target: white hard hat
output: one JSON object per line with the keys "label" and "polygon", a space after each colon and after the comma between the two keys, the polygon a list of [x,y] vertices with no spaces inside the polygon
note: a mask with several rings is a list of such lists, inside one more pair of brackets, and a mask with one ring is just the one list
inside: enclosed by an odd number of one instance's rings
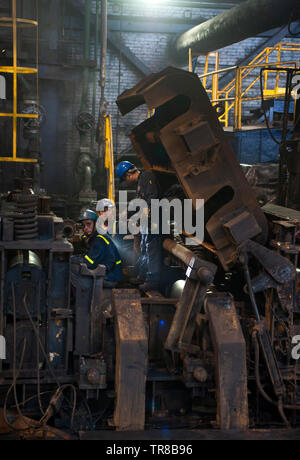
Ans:
{"label": "white hard hat", "polygon": [[104,211],[105,208],[114,208],[115,206],[113,202],[107,198],[105,198],[97,202],[96,210],[97,212],[102,211]]}

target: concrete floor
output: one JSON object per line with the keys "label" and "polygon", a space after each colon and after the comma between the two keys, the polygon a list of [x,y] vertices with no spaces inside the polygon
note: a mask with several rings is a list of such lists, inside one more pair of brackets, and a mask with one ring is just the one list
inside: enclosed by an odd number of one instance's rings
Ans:
{"label": "concrete floor", "polygon": [[300,429],[293,429],[287,430],[285,429],[251,430],[244,432],[237,432],[213,430],[167,430],[162,429],[158,430],[153,430],[138,432],[128,432],[100,431],[80,433],[80,440],[101,440],[105,441],[136,440],[157,440],[164,441],[168,440],[175,441],[186,441],[209,440],[300,440]]}

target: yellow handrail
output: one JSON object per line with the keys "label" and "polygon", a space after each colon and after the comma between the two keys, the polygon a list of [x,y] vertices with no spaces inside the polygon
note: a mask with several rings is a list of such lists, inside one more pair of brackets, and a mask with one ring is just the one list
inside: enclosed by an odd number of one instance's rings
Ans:
{"label": "yellow handrail", "polygon": [[8,27],[12,26],[13,34],[13,66],[0,66],[0,72],[4,73],[13,74],[13,113],[0,113],[0,117],[10,117],[13,121],[13,152],[12,156],[0,157],[0,162],[12,162],[35,163],[39,160],[35,159],[29,158],[24,159],[17,156],[17,122],[18,118],[38,118],[38,114],[22,114],[18,113],[17,103],[18,99],[18,91],[17,82],[18,74],[36,74],[38,79],[38,68],[22,67],[18,67],[17,63],[18,59],[17,52],[17,27],[23,26],[38,27],[37,21],[25,19],[17,18],[16,0],[12,0],[12,18],[0,17],[0,26],[4,27]]}
{"label": "yellow handrail", "polygon": [[[278,98],[284,96],[286,91],[285,87],[280,87],[280,74],[286,71],[284,69],[280,70],[280,67],[289,68],[297,68],[297,61],[282,61],[282,56],[285,51],[296,51],[300,52],[300,44],[279,43],[273,47],[267,47],[258,54],[248,65],[240,66],[234,66],[219,70],[219,53],[211,53],[206,56],[204,69],[204,73],[199,76],[205,89],[211,96],[211,103],[215,105],[221,102],[225,103],[224,111],[219,117],[220,122],[227,128],[229,124],[229,117],[230,113],[234,108],[234,129],[241,129],[242,125],[242,110],[243,102],[255,101],[261,100],[260,89],[259,96],[254,97],[248,96],[249,91],[254,88],[259,81],[261,76],[256,74],[261,68],[266,68],[263,77],[263,94],[265,99],[274,98]],[[219,88],[219,75],[226,72],[235,70],[235,78],[222,88]],[[208,60],[211,55],[216,55],[215,70],[208,73]],[[276,73],[274,81],[272,81],[274,87],[270,88],[269,83],[270,82],[269,75]],[[189,67],[191,70],[191,57],[196,55],[190,48],[189,53]],[[245,85],[245,79],[255,72],[253,80]],[[206,89],[207,85],[207,80],[210,76],[212,79],[211,89]]]}
{"label": "yellow handrail", "polygon": [[111,115],[104,115],[105,119],[105,167],[107,171],[108,198],[115,203],[115,195],[114,164],[113,141],[112,130]]}

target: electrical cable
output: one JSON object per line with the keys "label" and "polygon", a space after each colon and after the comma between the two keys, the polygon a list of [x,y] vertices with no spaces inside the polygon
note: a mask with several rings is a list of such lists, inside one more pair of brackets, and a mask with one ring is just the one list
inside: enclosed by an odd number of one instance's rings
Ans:
{"label": "electrical cable", "polygon": [[[36,394],[19,403],[19,406],[25,406],[25,404],[26,404],[30,401],[38,397],[38,395]],[[52,389],[50,392],[50,390],[48,391],[43,392],[39,395],[42,396],[43,396],[47,394],[53,393]],[[17,406],[11,406],[11,408],[15,408]]]}
{"label": "electrical cable", "polygon": [[278,407],[279,412],[285,424],[285,425],[289,427],[290,425],[286,418],[284,413],[283,412],[282,403],[282,399],[281,401],[280,410],[279,407],[279,402],[276,402],[271,399],[264,390],[262,386],[260,381],[259,370],[259,345],[257,337],[257,331],[255,331],[253,335],[255,350],[255,374],[256,382],[258,389],[260,393],[266,401],[275,406]]}
{"label": "electrical cable", "polygon": [[27,293],[25,293],[23,299],[23,305],[30,321],[32,326],[40,345],[41,350],[46,360],[47,365],[51,374],[57,385],[59,387],[61,386],[55,375],[53,371],[47,355],[43,346],[40,339],[39,334],[34,323],[31,315],[28,309],[26,301],[27,297]]}
{"label": "electrical cable", "polygon": [[256,301],[254,292],[252,287],[251,280],[248,263],[248,259],[245,253],[243,256],[244,257],[243,266],[246,280],[248,288],[248,292],[251,302],[257,321],[260,321],[260,315]]}
{"label": "electrical cable", "polygon": [[[17,410],[20,417],[25,424],[26,425],[30,428],[37,428],[25,418],[19,406],[17,395],[16,382],[17,382],[16,363],[16,351],[17,353],[16,346],[16,340],[17,336],[16,325],[16,308],[15,293],[14,284],[12,281],[11,285],[12,291],[13,317],[13,350],[14,348],[13,357],[13,383],[14,397]],[[18,368],[21,370],[21,367]],[[25,355],[25,350],[24,353]]]}
{"label": "electrical cable", "polygon": [[[257,337],[257,332],[256,330],[254,335],[255,345],[255,373],[257,385],[260,392],[265,399],[269,402],[277,407],[280,414],[285,424],[289,423],[286,418],[283,409],[300,410],[300,406],[294,405],[283,405],[281,397],[278,402],[273,401],[265,392],[260,382],[259,373],[259,345]],[[260,320],[260,317],[257,306],[254,293],[252,288],[250,275],[248,266],[247,261],[247,255],[243,254],[241,261],[242,261],[246,277],[248,287],[248,291],[251,301],[254,310],[258,321]]]}
{"label": "electrical cable", "polygon": [[[38,340],[36,340],[37,350],[36,357],[37,377],[37,392],[38,402],[41,414],[44,415],[44,411],[42,405],[40,393],[40,376],[39,357],[39,344]],[[39,311],[40,309],[40,305],[41,287],[40,282],[39,280],[38,287],[38,296],[37,296],[39,304]]]}
{"label": "electrical cable", "polygon": [[257,331],[254,331],[253,335],[255,350],[255,375],[257,386],[261,394],[268,402],[274,406],[276,406],[280,412],[280,416],[284,415],[281,413],[283,409],[294,410],[300,410],[300,405],[284,404],[283,405],[282,400],[278,399],[280,400],[277,402],[271,399],[264,390],[261,384],[259,373],[259,345],[257,337]]}
{"label": "electrical cable", "polygon": [[[51,366],[46,353],[40,339],[39,334],[36,328],[31,315],[28,309],[26,301],[27,295],[27,293],[25,293],[23,299],[23,305],[27,314],[40,345],[43,354],[46,360],[48,367],[53,378],[56,382],[57,383],[58,389],[55,394],[56,394],[59,389],[62,393],[64,389],[68,387],[72,388],[74,396],[73,403],[71,419],[71,425],[70,423],[71,429],[73,425],[76,408],[77,402],[77,392],[75,387],[71,384],[66,384],[61,386],[54,373]],[[49,413],[49,407],[48,407],[43,416],[40,420],[40,423],[44,423],[46,417]],[[50,402],[50,406],[51,404],[51,400]]]}
{"label": "electrical cable", "polygon": [[266,125],[268,131],[270,136],[274,142],[278,145],[279,145],[282,143],[276,139],[273,134],[270,127],[265,108],[264,103],[263,85],[262,84],[263,72],[267,70],[269,70],[265,68],[262,68],[260,71],[260,84],[261,100],[262,104],[261,106],[263,113]]}
{"label": "electrical cable", "polygon": [[[15,384],[14,378],[13,381],[10,387],[9,388],[4,401],[4,408],[3,413],[4,419],[6,424],[15,431],[19,431],[19,429],[17,429],[8,421],[7,412],[7,403],[9,395]],[[27,339],[25,338],[24,340],[23,347],[21,355],[19,368],[17,373],[16,376],[16,381],[18,378],[23,365],[24,356],[25,356],[26,345]]]}
{"label": "electrical cable", "polygon": [[[280,141],[279,141],[274,137],[270,127],[266,112],[264,105],[265,99],[264,101],[263,87],[262,82],[263,76],[263,72],[264,72],[271,69],[266,68],[262,68],[260,71],[260,90],[261,96],[262,106],[261,106],[265,120],[266,125],[269,133],[274,142],[278,145],[282,144],[282,140]],[[292,77],[287,89],[288,93],[288,99],[289,97],[288,103],[290,99],[292,89],[291,85],[292,81]],[[296,126],[299,120],[300,116],[299,116],[295,125]]]}
{"label": "electrical cable", "polygon": [[[73,395],[74,395],[72,411],[70,426],[70,429],[74,428],[73,427],[74,420],[77,402],[77,392],[75,387],[71,384],[64,384],[57,389],[52,399],[58,400],[60,394],[63,394],[64,389],[70,387],[73,391]],[[41,419],[40,419],[39,423],[44,424],[45,424],[52,414],[53,414],[51,400],[50,403],[45,413]]]}
{"label": "electrical cable", "polygon": [[[61,385],[56,378],[55,374],[53,372],[47,356],[43,346],[40,339],[39,334],[36,328],[31,315],[28,309],[26,301],[27,295],[25,292],[23,299],[23,304],[28,317],[30,321],[37,338],[40,344],[40,346],[45,358],[51,374],[58,386],[58,388],[54,396],[61,392],[62,393],[64,389],[70,387],[73,391],[73,403],[71,419],[70,426],[72,430],[75,414],[77,402],[77,391],[73,384],[69,384]],[[19,415],[23,418],[25,423],[32,428],[39,429],[42,427],[29,424],[24,418],[19,406],[19,405],[16,399],[16,404]],[[51,401],[49,405],[43,416],[38,423],[44,424],[47,416],[49,416],[50,411]],[[15,313],[15,304],[14,287],[12,282],[13,301],[14,309]],[[15,375],[14,382],[17,378]],[[13,335],[16,337],[16,334]],[[45,427],[42,429],[46,429]]]}

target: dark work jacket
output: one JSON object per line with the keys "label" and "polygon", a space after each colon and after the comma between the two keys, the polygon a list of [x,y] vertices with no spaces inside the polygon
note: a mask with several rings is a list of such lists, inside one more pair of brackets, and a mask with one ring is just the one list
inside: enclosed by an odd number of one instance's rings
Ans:
{"label": "dark work jacket", "polygon": [[88,240],[88,251],[84,257],[84,261],[89,269],[96,269],[98,265],[103,265],[106,267],[106,271],[105,280],[110,281],[120,281],[122,278],[122,262],[118,251],[116,247],[113,243],[111,239],[108,235],[100,235],[96,233]]}
{"label": "dark work jacket", "polygon": [[[137,198],[145,200],[148,206],[149,211],[148,226],[148,230],[150,234],[151,228],[151,199],[161,199],[161,191],[160,186],[156,177],[153,173],[146,171],[142,171],[139,176],[137,187]],[[158,224],[159,231],[161,230],[161,226],[162,212],[160,208],[159,218],[159,222],[153,224]],[[141,231],[143,234],[143,230],[141,226]]]}
{"label": "dark work jacket", "polygon": [[137,198],[140,198],[146,201],[150,210],[151,204],[151,199],[161,199],[161,193],[159,184],[154,174],[150,172],[146,171],[142,171],[139,176],[137,187]]}

